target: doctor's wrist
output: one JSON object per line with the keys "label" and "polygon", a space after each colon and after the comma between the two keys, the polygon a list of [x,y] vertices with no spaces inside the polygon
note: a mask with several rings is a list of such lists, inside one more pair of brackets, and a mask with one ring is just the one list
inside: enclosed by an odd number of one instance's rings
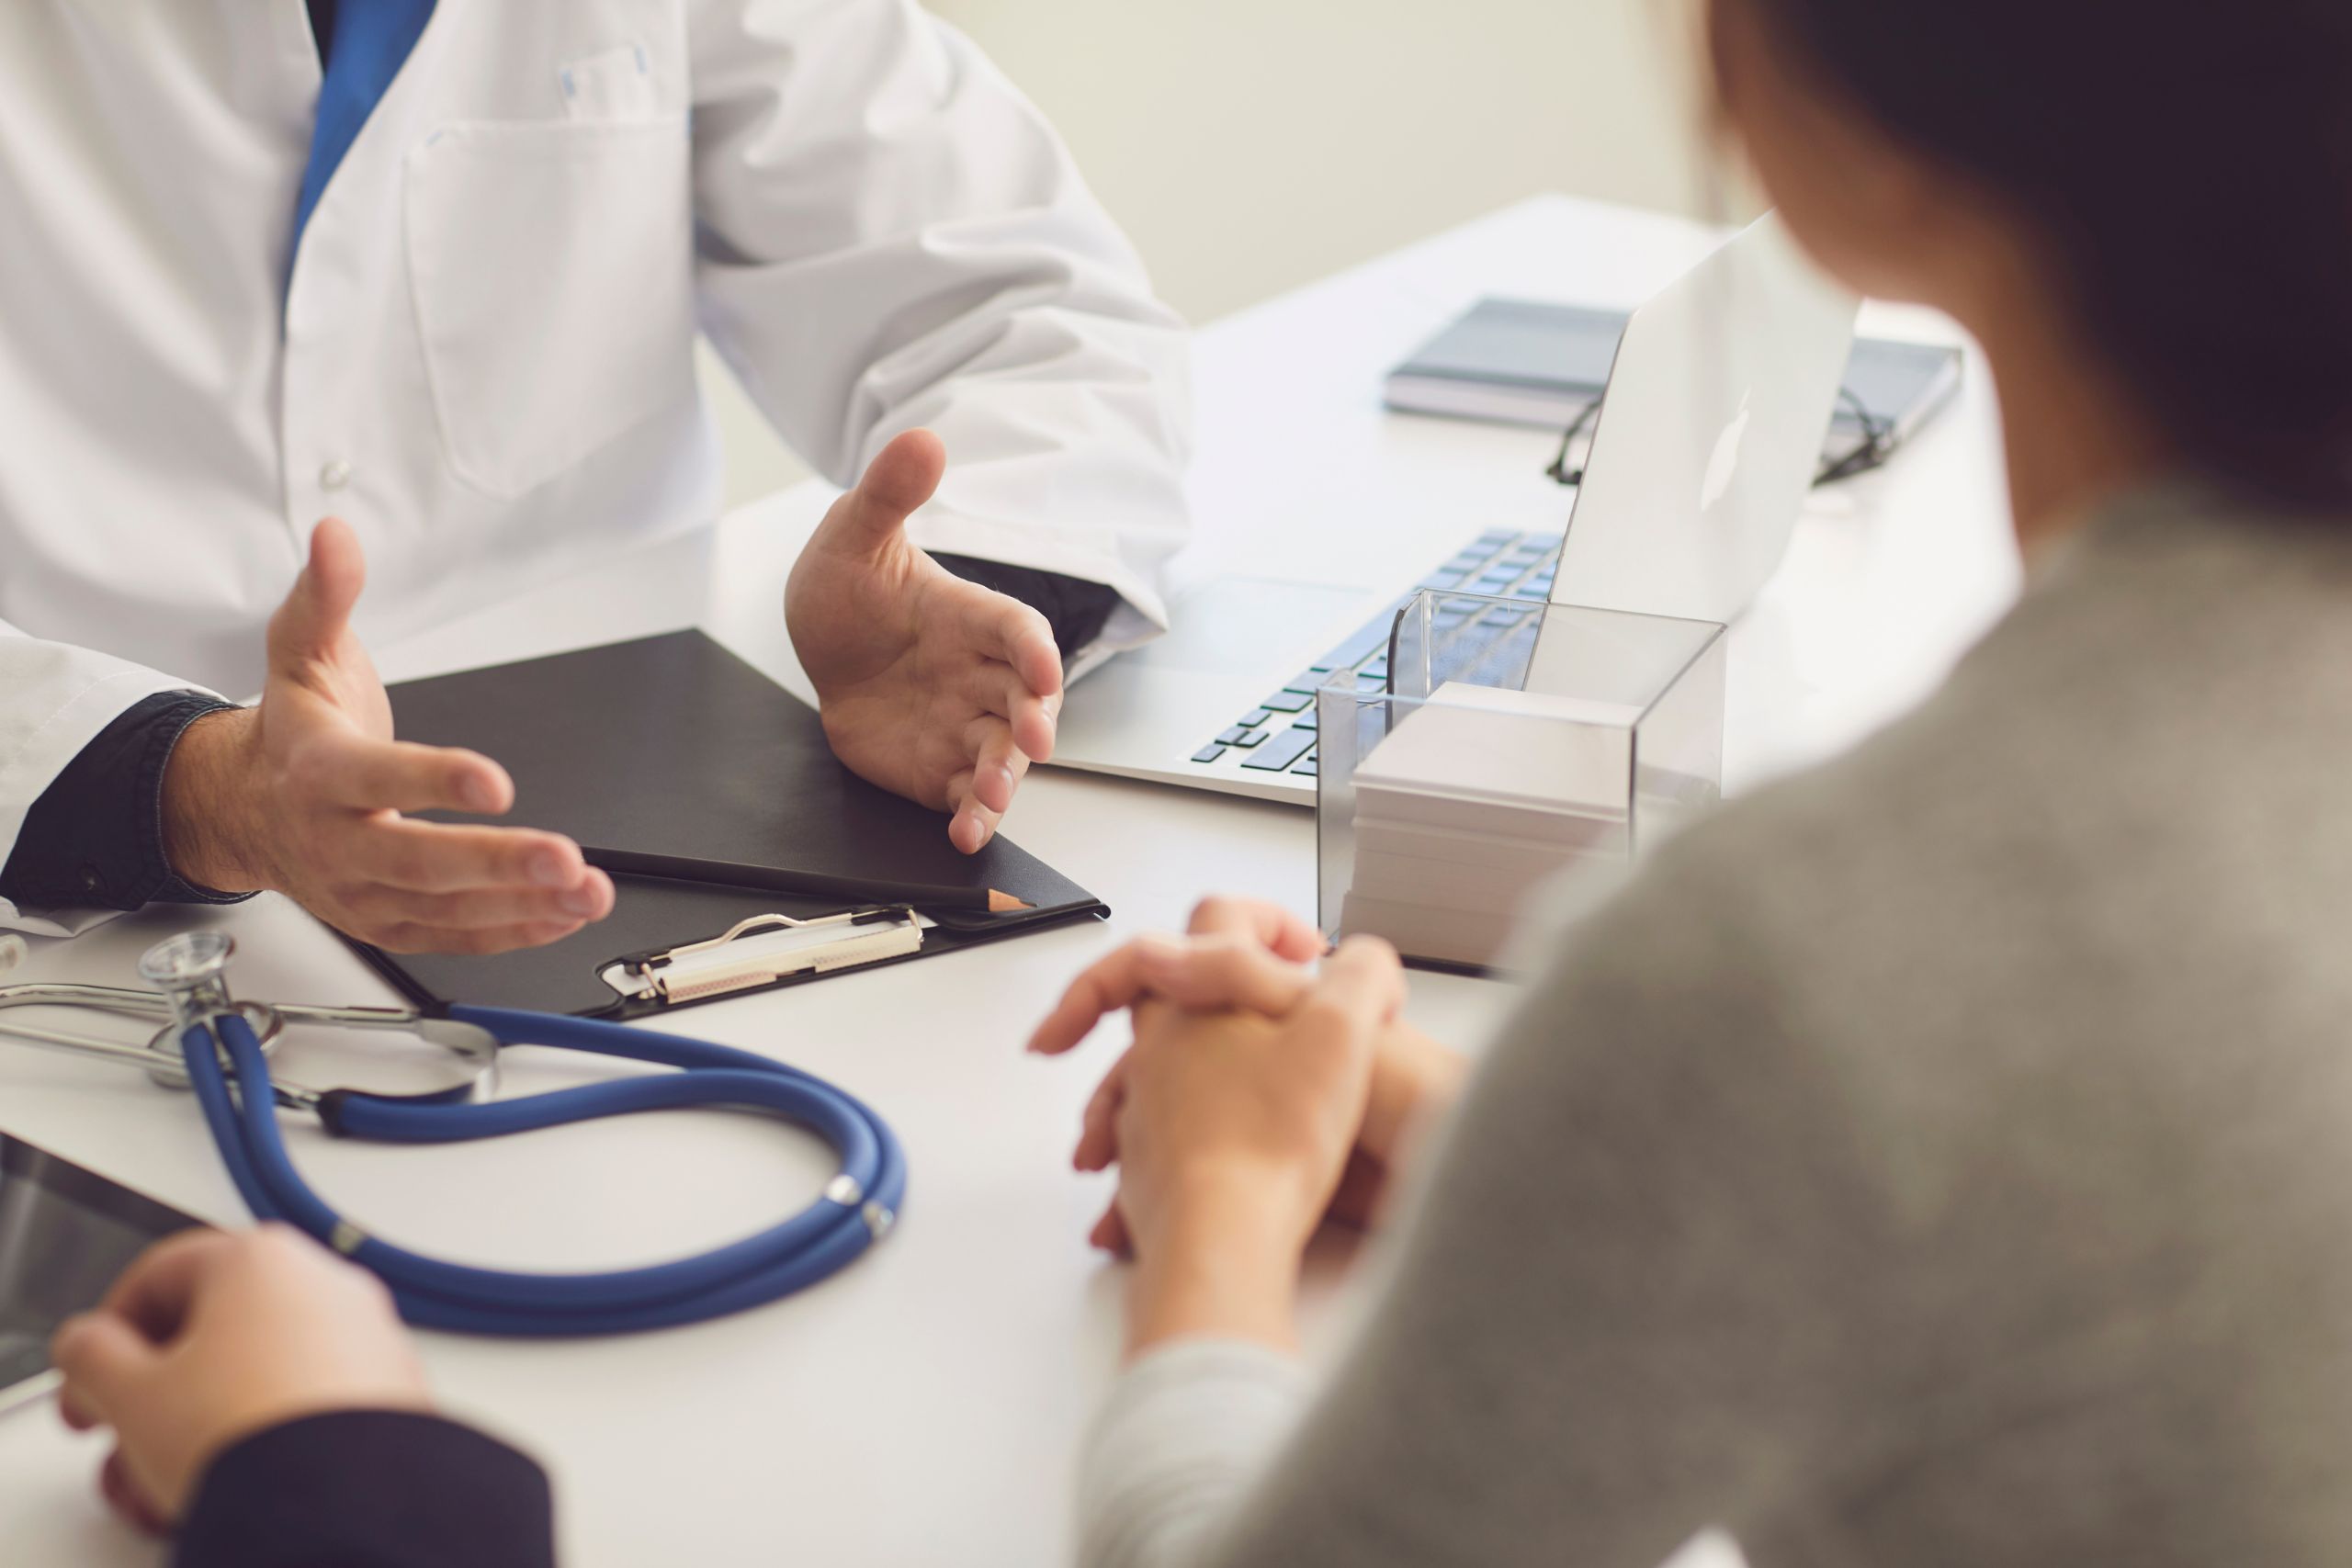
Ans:
{"label": "doctor's wrist", "polygon": [[175,876],[198,887],[223,894],[250,893],[273,886],[265,852],[267,838],[260,829],[267,811],[260,796],[263,774],[259,710],[230,707],[198,718],[181,735],[164,772],[161,802],[164,857]]}

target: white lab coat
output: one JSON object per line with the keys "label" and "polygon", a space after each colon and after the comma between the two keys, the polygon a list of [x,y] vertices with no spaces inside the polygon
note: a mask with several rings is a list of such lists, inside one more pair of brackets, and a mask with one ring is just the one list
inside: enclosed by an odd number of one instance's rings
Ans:
{"label": "white lab coat", "polygon": [[[1046,121],[963,38],[908,0],[446,0],[324,192],[295,256],[288,254],[321,74],[303,0],[8,0],[0,6],[0,861],[48,782],[114,715],[159,689],[258,690],[265,623],[297,572],[311,523],[333,512],[356,526],[371,567],[359,631],[385,640],[716,514],[718,456],[691,367],[696,326],[707,333],[786,439],[835,483],[849,483],[893,434],[928,424],[946,440],[950,476],[914,532],[922,545],[1108,582],[1125,597],[1105,638],[1125,647],[1165,623],[1155,579],[1183,536],[1184,336]],[[0,928],[65,932],[92,917],[0,905]]]}

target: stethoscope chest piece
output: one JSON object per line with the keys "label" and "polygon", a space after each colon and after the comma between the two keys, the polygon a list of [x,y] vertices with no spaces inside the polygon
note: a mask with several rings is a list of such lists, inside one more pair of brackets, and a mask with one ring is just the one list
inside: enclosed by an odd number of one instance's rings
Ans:
{"label": "stethoscope chest piece", "polygon": [[284,1023],[276,1010],[257,1002],[240,1003],[232,999],[227,987],[226,970],[235,953],[234,938],[221,931],[198,931],[178,933],[151,947],[139,960],[139,976],[163,996],[171,1010],[172,1021],[157,1031],[147,1046],[163,1060],[148,1071],[151,1080],[164,1087],[186,1091],[193,1088],[183,1059],[182,1037],[186,1030],[224,1014],[236,1014],[246,1021],[266,1056],[274,1055]]}
{"label": "stethoscope chest piece", "polygon": [[229,1010],[230,1001],[224,975],[235,950],[234,938],[216,931],[182,931],[150,948],[139,961],[140,976],[169,998],[182,1025],[190,1025],[212,1012]]}
{"label": "stethoscope chest piece", "polygon": [[234,943],[226,934],[202,931],[178,934],[142,956],[141,970],[159,989],[139,990],[69,983],[27,983],[0,987],[0,1010],[56,1009],[91,1011],[156,1026],[143,1043],[88,1035],[12,1019],[0,1025],[0,1032],[22,1043],[140,1067],[158,1086],[186,1091],[192,1087],[183,1059],[181,1014],[162,985],[164,975],[193,988],[201,984],[213,1013],[233,1013],[244,1019],[266,1055],[275,1055],[286,1023],[278,1010],[259,1002],[235,1002],[228,997],[223,974]]}

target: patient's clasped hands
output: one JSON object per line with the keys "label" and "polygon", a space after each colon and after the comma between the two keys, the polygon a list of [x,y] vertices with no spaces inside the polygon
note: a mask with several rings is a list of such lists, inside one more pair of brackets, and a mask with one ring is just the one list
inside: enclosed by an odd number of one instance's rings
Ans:
{"label": "patient's clasped hands", "polygon": [[1395,952],[1374,939],[1351,939],[1316,972],[1306,965],[1325,948],[1318,931],[1272,905],[1215,899],[1197,908],[1185,939],[1142,937],[1084,971],[1033,1038],[1032,1050],[1057,1054],[1076,1045],[1106,1013],[1133,1009],[1136,1042],[1105,1076],[1087,1109],[1074,1162],[1082,1170],[1119,1166],[1119,1192],[1093,1233],[1096,1244],[1136,1257],[1128,1323],[1131,1354],[1186,1335],[1219,1334],[1287,1346],[1301,1251],[1327,1214],[1361,1223],[1371,1217],[1418,1122],[1455,1092],[1461,1060],[1398,1020],[1406,987]]}

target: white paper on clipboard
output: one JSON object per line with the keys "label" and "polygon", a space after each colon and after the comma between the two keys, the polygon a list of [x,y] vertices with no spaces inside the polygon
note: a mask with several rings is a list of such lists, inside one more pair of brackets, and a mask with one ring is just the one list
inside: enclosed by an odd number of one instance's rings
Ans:
{"label": "white paper on clipboard", "polygon": [[765,985],[801,972],[831,972],[919,951],[925,932],[937,923],[916,911],[901,910],[890,920],[861,919],[858,910],[802,922],[781,916],[754,917],[707,942],[688,944],[645,968],[616,961],[599,971],[601,979],[619,996],[633,999],[682,1003]]}

